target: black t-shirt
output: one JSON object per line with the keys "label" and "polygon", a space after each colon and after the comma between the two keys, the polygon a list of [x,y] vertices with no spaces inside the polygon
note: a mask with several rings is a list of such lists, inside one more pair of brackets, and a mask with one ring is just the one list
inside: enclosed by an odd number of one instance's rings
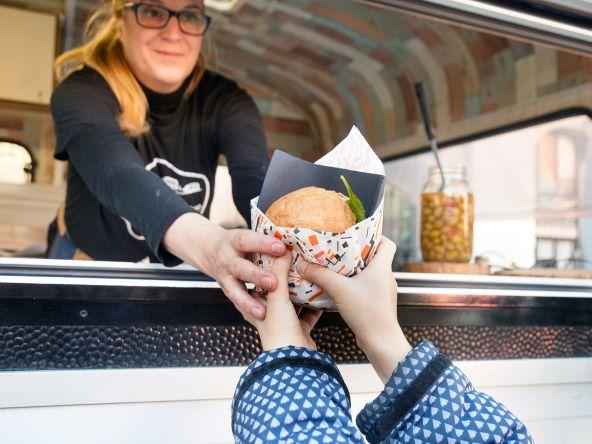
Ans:
{"label": "black t-shirt", "polygon": [[249,200],[259,194],[269,161],[266,141],[259,112],[250,96],[235,83],[207,70],[196,89],[188,99],[182,99],[188,81],[177,91],[170,94],[160,94],[144,89],[149,105],[150,131],[135,138],[125,136],[118,124],[120,109],[117,99],[103,77],[93,69],[86,67],[71,74],[57,87],[52,96],[51,107],[57,138],[56,159],[69,160],[65,220],[68,232],[77,247],[96,260],[138,261],[146,257],[172,265],[180,261],[161,247],[161,241],[166,231],[179,216],[195,210],[208,218],[213,194],[215,173],[219,155],[226,155],[233,184],[233,199],[240,213],[249,222]]}

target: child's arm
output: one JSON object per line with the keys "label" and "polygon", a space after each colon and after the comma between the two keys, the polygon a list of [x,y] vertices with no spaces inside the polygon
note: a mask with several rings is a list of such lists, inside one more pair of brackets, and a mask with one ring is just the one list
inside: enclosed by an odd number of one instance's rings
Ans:
{"label": "child's arm", "polygon": [[389,439],[397,442],[464,443],[483,443],[487,442],[504,443],[533,443],[524,425],[509,411],[501,404],[489,396],[475,390],[465,375],[432,345],[426,340],[410,351],[398,365],[386,384],[384,389],[375,400],[365,406],[356,419],[357,425],[370,443],[377,443]]}
{"label": "child's arm", "polygon": [[337,368],[331,358],[327,355],[307,348],[287,346],[262,353],[247,369],[241,378],[234,395],[232,411],[232,428],[236,443],[302,442],[309,443],[364,443],[363,438],[351,419],[349,393]]}
{"label": "child's arm", "polygon": [[298,271],[305,279],[318,285],[332,298],[339,312],[356,336],[357,342],[385,385],[383,392],[361,412],[357,419],[358,426],[370,443],[380,442],[386,439],[396,442],[462,443],[495,442],[531,442],[525,426],[503,406],[488,396],[475,391],[463,373],[426,340],[413,350],[404,335],[398,321],[397,310],[397,286],[392,274],[391,266],[396,248],[391,241],[383,237],[374,257],[366,269],[356,276],[348,278],[314,264],[302,263]]}

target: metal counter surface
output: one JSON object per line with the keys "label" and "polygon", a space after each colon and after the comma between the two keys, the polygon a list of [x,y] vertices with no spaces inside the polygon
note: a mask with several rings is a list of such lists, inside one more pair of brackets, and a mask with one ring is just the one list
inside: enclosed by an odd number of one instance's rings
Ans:
{"label": "metal counter surface", "polygon": [[[99,262],[0,259],[0,325],[119,325],[244,325],[245,321],[222,293],[217,283],[203,274],[188,267],[166,268],[159,265],[148,265]],[[395,273],[399,288],[399,317],[402,325],[512,326],[592,326],[592,280],[424,274],[412,273]],[[328,313],[322,317],[321,325],[344,325],[337,313]]]}

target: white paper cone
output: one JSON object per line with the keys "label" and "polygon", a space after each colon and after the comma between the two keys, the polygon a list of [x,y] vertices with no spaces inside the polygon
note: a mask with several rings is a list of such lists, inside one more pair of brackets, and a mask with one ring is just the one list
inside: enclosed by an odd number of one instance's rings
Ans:
{"label": "white paper cone", "polygon": [[[301,259],[319,264],[347,276],[353,276],[365,268],[374,255],[382,234],[384,196],[372,215],[341,233],[322,232],[303,228],[286,228],[274,226],[258,207],[258,197],[251,200],[251,215],[252,229],[257,232],[274,236],[282,240],[292,252],[292,263],[289,275],[289,290],[292,301],[296,303],[324,309],[333,309],[333,304],[329,297],[317,286],[303,279],[296,271],[296,266]],[[353,127],[348,137],[322,158],[316,164],[376,174],[384,175],[385,171],[382,163],[356,127]],[[258,265],[268,270],[272,268],[268,257],[256,253],[252,260]]]}

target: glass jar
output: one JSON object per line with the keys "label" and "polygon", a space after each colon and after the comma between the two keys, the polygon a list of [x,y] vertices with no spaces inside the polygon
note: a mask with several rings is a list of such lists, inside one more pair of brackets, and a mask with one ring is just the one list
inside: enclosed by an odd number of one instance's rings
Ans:
{"label": "glass jar", "polygon": [[466,178],[466,170],[465,166],[444,166],[442,170],[446,186],[442,187],[442,178],[438,167],[431,167],[428,172],[428,179],[422,190],[421,203],[421,247],[423,260],[427,262],[452,262],[465,263],[470,261],[472,256],[474,209],[474,203],[473,196]]}

